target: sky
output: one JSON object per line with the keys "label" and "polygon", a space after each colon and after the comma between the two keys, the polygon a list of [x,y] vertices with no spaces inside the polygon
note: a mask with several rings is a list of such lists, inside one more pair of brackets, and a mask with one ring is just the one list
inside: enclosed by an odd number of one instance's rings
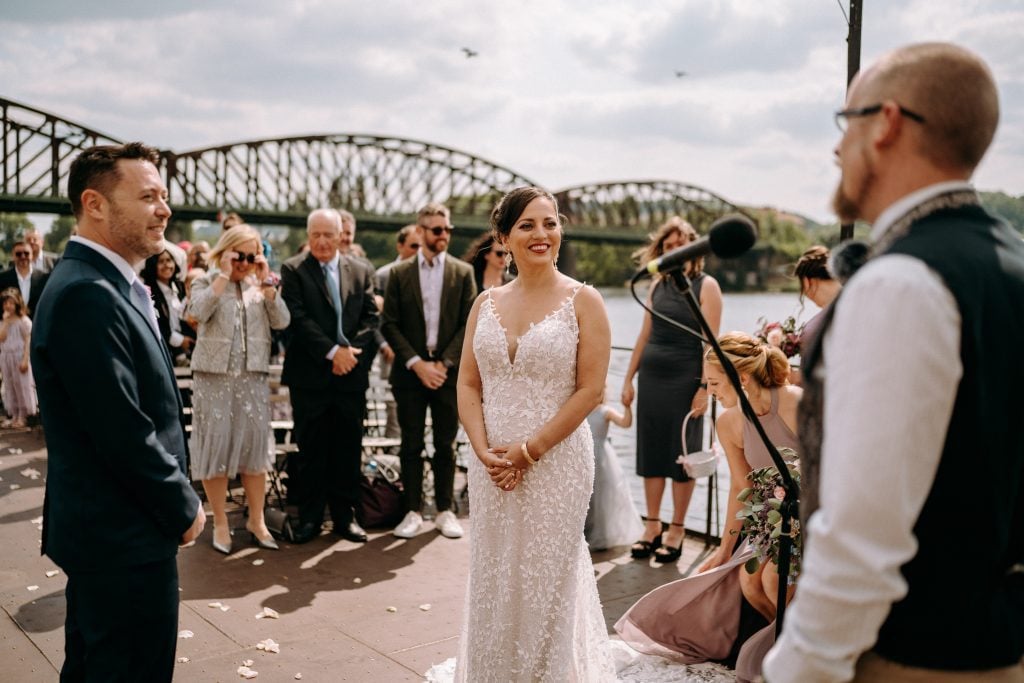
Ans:
{"label": "sky", "polygon": [[[827,203],[839,174],[831,153],[840,136],[831,116],[845,99],[848,0],[651,0],[624,2],[597,0],[430,0],[178,0],[158,3],[141,0],[0,0],[0,96],[42,109],[123,140],[139,140],[177,152],[232,142],[307,134],[367,133],[426,141],[480,156],[554,190],[594,182],[645,179],[673,180],[702,187],[738,204],[777,207],[825,222],[834,220]],[[952,40],[977,52],[990,64],[1000,89],[1002,112],[999,131],[975,178],[978,188],[1024,195],[1024,0],[863,0],[862,65],[899,45],[928,40]],[[471,47],[479,55],[468,59],[460,48]]]}

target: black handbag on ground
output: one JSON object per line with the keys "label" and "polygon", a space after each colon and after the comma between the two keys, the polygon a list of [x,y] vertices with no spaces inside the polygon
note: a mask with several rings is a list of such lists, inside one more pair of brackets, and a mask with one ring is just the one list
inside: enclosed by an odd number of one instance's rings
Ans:
{"label": "black handbag on ground", "polygon": [[391,528],[398,524],[404,516],[403,490],[400,481],[393,482],[380,473],[372,477],[361,476],[360,486],[361,492],[360,503],[356,510],[357,521],[365,528]]}

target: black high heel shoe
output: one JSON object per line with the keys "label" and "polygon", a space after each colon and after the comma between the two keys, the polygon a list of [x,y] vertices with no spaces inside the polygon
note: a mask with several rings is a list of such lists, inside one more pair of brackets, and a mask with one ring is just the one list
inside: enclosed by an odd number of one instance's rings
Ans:
{"label": "black high heel shoe", "polygon": [[[631,557],[635,559],[645,559],[651,556],[654,551],[662,545],[662,533],[660,532],[652,541],[648,541],[642,538],[631,546]],[[642,515],[641,518],[644,522],[661,522],[660,518],[648,518]],[[661,529],[664,530],[664,524]]]}
{"label": "black high heel shoe", "polygon": [[680,540],[679,545],[675,547],[664,545],[654,551],[654,561],[660,563],[669,563],[674,562],[681,557],[682,548],[685,538],[685,529],[684,525],[680,524],[671,523],[670,526],[677,526],[684,530],[683,536]]}

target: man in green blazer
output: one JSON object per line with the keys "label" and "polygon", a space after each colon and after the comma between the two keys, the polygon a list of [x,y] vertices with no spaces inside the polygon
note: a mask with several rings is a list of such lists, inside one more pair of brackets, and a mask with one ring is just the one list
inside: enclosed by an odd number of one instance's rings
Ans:
{"label": "man in green blazer", "polygon": [[397,264],[391,269],[385,296],[381,330],[395,354],[390,380],[397,405],[398,419],[402,434],[400,453],[405,501],[408,512],[394,532],[399,538],[412,538],[421,528],[424,435],[426,411],[429,405],[432,418],[434,451],[432,466],[438,515],[434,525],[445,537],[458,538],[463,532],[452,510],[455,468],[454,443],[458,428],[456,384],[467,317],[477,293],[472,266],[447,254],[452,229],[449,209],[440,203],[429,203],[419,211],[417,221],[421,249],[415,257]]}

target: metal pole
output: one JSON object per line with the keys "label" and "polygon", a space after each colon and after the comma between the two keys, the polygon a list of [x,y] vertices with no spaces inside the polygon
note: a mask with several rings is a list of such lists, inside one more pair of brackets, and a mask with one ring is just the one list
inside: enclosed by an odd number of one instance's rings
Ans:
{"label": "metal pole", "polygon": [[[850,0],[848,49],[847,89],[858,72],[860,67],[862,8],[862,0]],[[840,242],[852,239],[854,226],[852,222],[841,225]]]}

